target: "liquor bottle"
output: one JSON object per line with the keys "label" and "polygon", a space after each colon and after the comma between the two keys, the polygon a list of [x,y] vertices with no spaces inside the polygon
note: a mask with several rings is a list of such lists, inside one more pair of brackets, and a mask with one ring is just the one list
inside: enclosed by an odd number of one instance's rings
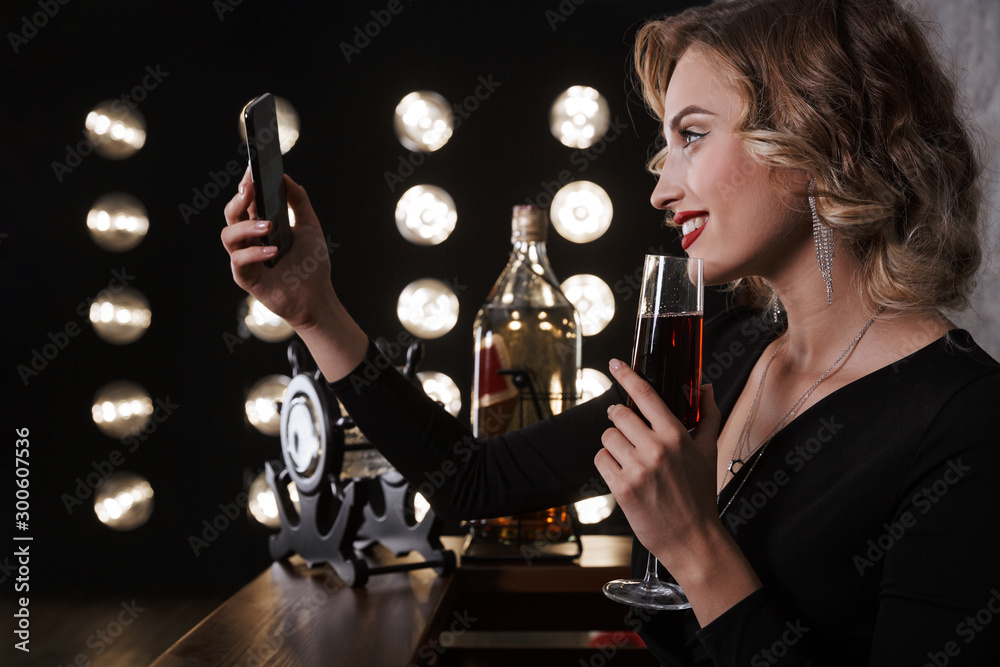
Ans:
{"label": "liquor bottle", "polygon": [[[512,248],[508,262],[477,315],[474,326],[475,346],[474,382],[472,408],[473,429],[478,438],[487,438],[523,427],[572,407],[578,400],[582,337],[579,314],[563,293],[549,263],[546,250],[547,219],[544,212],[532,206],[514,206],[512,220]],[[470,545],[506,545],[515,556],[523,555],[522,545],[537,555],[565,555],[564,550],[548,548],[576,540],[566,506],[516,517],[472,521]],[[474,555],[468,548],[465,555]]]}

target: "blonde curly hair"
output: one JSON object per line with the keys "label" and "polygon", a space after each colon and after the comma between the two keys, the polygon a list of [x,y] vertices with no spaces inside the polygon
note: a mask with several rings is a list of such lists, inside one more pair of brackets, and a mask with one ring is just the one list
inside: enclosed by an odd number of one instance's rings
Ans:
{"label": "blonde curly hair", "polygon": [[[715,59],[744,101],[744,111],[734,130],[755,160],[771,169],[773,186],[785,193],[804,198],[809,192],[792,192],[780,176],[783,170],[802,170],[815,178],[817,212],[833,231],[840,250],[851,255],[862,268],[860,290],[864,299],[906,312],[967,308],[982,254],[979,233],[981,224],[980,151],[959,109],[956,87],[940,65],[917,19],[892,0],[737,0],[696,8],[643,26],[636,36],[635,66],[647,105],[662,122],[665,91],[678,59],[692,47]],[[761,278],[747,278],[750,289],[762,303],[775,297]],[[649,169],[657,174],[663,153],[650,160]]]}

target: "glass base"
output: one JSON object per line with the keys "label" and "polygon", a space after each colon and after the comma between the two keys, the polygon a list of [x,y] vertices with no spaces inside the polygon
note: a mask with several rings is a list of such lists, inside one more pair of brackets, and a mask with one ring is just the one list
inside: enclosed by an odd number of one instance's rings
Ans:
{"label": "glass base", "polygon": [[643,608],[662,610],[676,610],[689,609],[691,605],[682,590],[676,585],[661,582],[654,585],[648,585],[644,582],[639,580],[614,580],[606,584],[603,588],[604,594],[609,598],[617,602]]}

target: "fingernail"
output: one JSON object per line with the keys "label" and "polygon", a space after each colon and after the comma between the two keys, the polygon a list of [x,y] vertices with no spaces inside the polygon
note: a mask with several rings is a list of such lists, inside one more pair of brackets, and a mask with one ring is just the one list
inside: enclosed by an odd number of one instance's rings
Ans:
{"label": "fingernail", "polygon": [[238,189],[239,194],[241,197],[244,196],[245,192],[245,184],[240,184],[239,188]]}
{"label": "fingernail", "polygon": [[609,363],[609,367],[613,370],[618,370],[623,364],[623,362],[617,359],[612,358]]}
{"label": "fingernail", "polygon": [[262,220],[255,222],[255,228],[259,230],[265,230],[269,227],[269,222],[265,220]]}
{"label": "fingernail", "polygon": [[274,255],[277,251],[277,247],[275,246],[267,246],[262,249],[263,254],[268,255]]}

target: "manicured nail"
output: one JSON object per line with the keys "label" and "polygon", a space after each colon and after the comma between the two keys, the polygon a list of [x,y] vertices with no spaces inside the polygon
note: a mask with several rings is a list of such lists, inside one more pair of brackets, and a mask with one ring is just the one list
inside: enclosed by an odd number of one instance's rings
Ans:
{"label": "manicured nail", "polygon": [[612,358],[609,363],[609,367],[613,370],[618,370],[623,364],[623,362],[617,359]]}
{"label": "manicured nail", "polygon": [[269,222],[265,220],[256,221],[254,227],[259,230],[265,230],[269,227]]}
{"label": "manicured nail", "polygon": [[265,255],[272,255],[276,254],[277,250],[277,246],[267,246],[262,249],[262,253]]}
{"label": "manicured nail", "polygon": [[238,189],[239,194],[242,198],[245,194],[245,184],[240,184],[240,185]]}

